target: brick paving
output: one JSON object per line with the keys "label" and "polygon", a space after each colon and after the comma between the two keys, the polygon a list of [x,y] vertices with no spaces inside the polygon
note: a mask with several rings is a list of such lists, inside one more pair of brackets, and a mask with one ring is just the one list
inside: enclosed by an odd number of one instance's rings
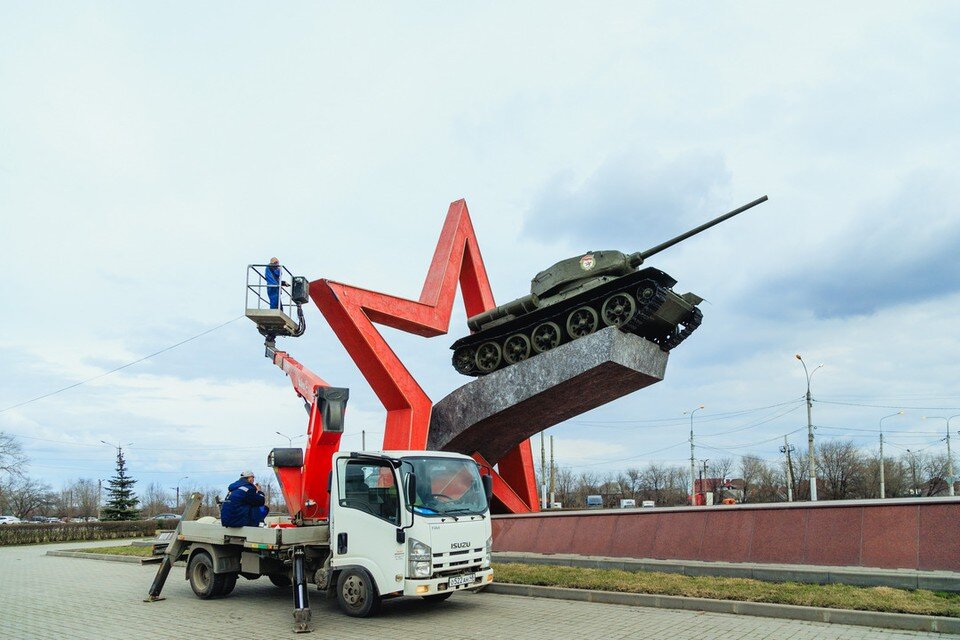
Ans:
{"label": "brick paving", "polygon": [[[0,638],[93,640],[175,638],[191,639],[292,638],[292,605],[286,591],[274,587],[265,579],[250,582],[241,578],[234,593],[223,600],[201,601],[192,594],[181,567],[174,567],[163,593],[167,600],[155,603],[142,603],[156,570],[155,566],[45,556],[47,550],[97,546],[102,543],[0,548]],[[324,601],[315,590],[310,592],[315,632],[307,638],[493,639],[632,638],[675,640],[726,640],[749,639],[802,640],[812,639],[889,640],[912,638],[947,638],[941,634],[908,632],[777,619],[574,602],[492,594],[462,594],[436,606],[414,598],[386,602],[379,617],[355,620],[340,613],[333,601]]]}

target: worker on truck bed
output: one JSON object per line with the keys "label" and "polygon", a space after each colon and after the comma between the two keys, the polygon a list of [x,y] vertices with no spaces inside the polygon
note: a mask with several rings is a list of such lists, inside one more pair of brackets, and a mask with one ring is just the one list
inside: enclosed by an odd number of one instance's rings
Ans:
{"label": "worker on truck bed", "polygon": [[228,495],[221,507],[221,524],[226,527],[259,526],[264,520],[268,510],[265,504],[265,498],[258,484],[254,483],[255,477],[253,471],[244,471],[238,480],[228,486]]}

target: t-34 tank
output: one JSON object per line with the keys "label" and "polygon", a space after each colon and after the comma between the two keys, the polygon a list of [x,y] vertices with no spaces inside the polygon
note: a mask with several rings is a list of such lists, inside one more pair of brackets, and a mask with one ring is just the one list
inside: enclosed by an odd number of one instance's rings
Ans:
{"label": "t-34 tank", "polygon": [[611,250],[595,251],[561,261],[541,272],[531,281],[531,294],[467,319],[472,334],[452,344],[454,369],[465,375],[481,376],[558,347],[562,344],[591,334],[601,328],[613,326],[655,342],[664,351],[669,351],[688,337],[701,323],[702,312],[696,307],[703,299],[693,293],[677,294],[673,290],[676,280],[656,268],[639,268],[647,258],[767,200],[764,196],[646,251],[629,254]]}

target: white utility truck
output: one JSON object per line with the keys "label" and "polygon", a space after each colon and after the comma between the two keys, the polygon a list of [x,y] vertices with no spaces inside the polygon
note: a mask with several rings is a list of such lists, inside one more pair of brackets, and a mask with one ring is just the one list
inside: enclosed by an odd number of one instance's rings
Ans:
{"label": "white utility truck", "polygon": [[[477,590],[492,581],[491,558],[492,537],[489,506],[491,483],[472,458],[456,453],[425,451],[389,451],[385,452],[340,452],[334,453],[329,521],[300,527],[283,522],[263,527],[223,527],[213,518],[192,519],[189,508],[168,547],[166,555],[187,560],[186,576],[195,594],[202,599],[221,597],[233,591],[239,577],[254,579],[265,576],[278,587],[294,587],[295,615],[298,630],[307,630],[310,617],[306,590],[308,582],[335,596],[341,609],[349,615],[363,617],[377,612],[382,599],[403,596],[420,596],[429,601],[443,601],[457,591]],[[157,600],[166,573],[162,565],[149,599]],[[271,464],[278,464],[275,458],[288,457],[300,449],[279,449],[271,452]]]}

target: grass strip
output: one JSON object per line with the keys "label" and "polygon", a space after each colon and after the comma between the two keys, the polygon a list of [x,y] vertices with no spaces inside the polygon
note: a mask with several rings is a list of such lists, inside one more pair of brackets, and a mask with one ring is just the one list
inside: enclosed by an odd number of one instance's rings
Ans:
{"label": "grass strip", "polygon": [[960,617],[960,594],[919,590],[908,590],[885,587],[862,587],[838,584],[823,585],[794,583],[771,583],[752,579],[696,576],[654,572],[639,572],[544,565],[506,563],[494,565],[496,582],[519,584],[716,599],[883,612]]}
{"label": "grass strip", "polygon": [[149,557],[153,554],[150,546],[137,546],[125,545],[123,546],[93,547],[93,548],[74,549],[71,551],[76,551],[82,553],[86,553],[106,555],[131,556],[140,557]]}

